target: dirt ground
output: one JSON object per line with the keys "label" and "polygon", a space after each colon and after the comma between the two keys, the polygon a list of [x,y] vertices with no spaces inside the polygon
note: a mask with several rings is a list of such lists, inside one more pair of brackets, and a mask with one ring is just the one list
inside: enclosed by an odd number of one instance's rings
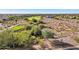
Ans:
{"label": "dirt ground", "polygon": [[[70,47],[75,47],[79,48],[79,43],[75,42],[77,41],[73,39],[77,36],[79,36],[79,21],[74,19],[64,19],[60,20],[54,19],[49,20],[51,19],[46,19],[42,21],[46,23],[46,27],[47,26],[53,29],[56,35],[56,38],[54,39],[49,39],[50,41],[54,41],[55,40],[54,44],[57,50],[58,47],[58,49],[62,49]],[[56,42],[56,40],[57,40],[57,41]]]}

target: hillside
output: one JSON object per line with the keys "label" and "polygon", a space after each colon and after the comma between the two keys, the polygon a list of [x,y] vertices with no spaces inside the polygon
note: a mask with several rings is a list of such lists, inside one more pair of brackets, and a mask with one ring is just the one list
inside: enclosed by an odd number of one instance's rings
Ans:
{"label": "hillside", "polygon": [[34,50],[60,50],[58,49],[63,50],[70,50],[68,49],[74,50],[79,49],[79,15],[77,14],[0,14],[0,19],[4,19],[6,18],[10,19],[8,21],[4,20],[0,20],[0,49],[20,49],[29,50],[27,49]]}

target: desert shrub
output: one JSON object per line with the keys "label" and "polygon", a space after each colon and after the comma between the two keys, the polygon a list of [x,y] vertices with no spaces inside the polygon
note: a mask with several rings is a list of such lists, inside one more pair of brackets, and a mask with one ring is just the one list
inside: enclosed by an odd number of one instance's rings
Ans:
{"label": "desert shrub", "polygon": [[54,18],[58,20],[61,20],[63,18],[60,16],[55,16]]}
{"label": "desert shrub", "polygon": [[38,42],[38,44],[42,46],[43,48],[44,43],[44,39],[39,39]]}
{"label": "desert shrub", "polygon": [[76,19],[79,20],[79,16],[76,16]]}
{"label": "desert shrub", "polygon": [[17,38],[17,42],[19,47],[28,48],[30,47],[36,38],[35,36],[31,35],[31,30],[29,30],[25,31],[19,32],[16,34]]}
{"label": "desert shrub", "polygon": [[[12,32],[6,31],[2,32],[0,34],[0,49],[13,48],[15,47],[16,43],[15,42],[16,40]],[[4,36],[4,34],[5,34],[5,35]]]}
{"label": "desert shrub", "polygon": [[3,30],[5,28],[1,27],[0,26],[0,30]]}
{"label": "desert shrub", "polygon": [[23,19],[28,21],[28,18],[26,17]]}
{"label": "desert shrub", "polygon": [[32,25],[31,24],[27,24],[29,25],[26,25],[26,30],[31,30],[32,29]]}
{"label": "desert shrub", "polygon": [[33,21],[38,21],[42,19],[42,17],[40,16],[31,16],[33,17],[28,17],[28,20],[32,21],[35,20]]}
{"label": "desert shrub", "polygon": [[41,24],[45,24],[46,23],[41,20],[39,20],[40,25]]}
{"label": "desert shrub", "polygon": [[1,18],[0,21],[0,23],[3,23],[4,22]]}
{"label": "desert shrub", "polygon": [[54,34],[53,30],[48,28],[44,28],[43,30],[42,28],[42,36],[45,38],[54,38]]}
{"label": "desert shrub", "polygon": [[31,24],[36,25],[40,24],[39,20],[35,19],[34,18],[31,22]]}
{"label": "desert shrub", "polygon": [[69,16],[69,19],[76,19],[76,16]]}
{"label": "desert shrub", "polygon": [[79,23],[79,21],[78,19],[76,23]]}
{"label": "desert shrub", "polygon": [[73,39],[78,43],[79,43],[79,37],[77,36]]}
{"label": "desert shrub", "polygon": [[[13,48],[26,48],[26,47],[31,45],[29,41],[30,41],[30,35],[32,34],[29,31],[28,32],[22,31],[22,32],[16,32],[15,34],[14,32],[6,31],[0,33],[0,49],[9,49],[10,48],[10,49],[13,49]],[[31,42],[34,40],[31,40]],[[4,35],[4,34],[6,34]],[[30,44],[30,45],[29,44]]]}
{"label": "desert shrub", "polygon": [[26,44],[27,39],[28,39],[30,38],[26,35],[30,35],[26,33],[28,32],[19,32],[15,34],[17,39],[17,43],[18,47],[23,47],[27,46],[27,42]]}
{"label": "desert shrub", "polygon": [[24,29],[25,27],[21,25],[17,26],[16,26],[11,29],[14,31],[18,31]]}
{"label": "desert shrub", "polygon": [[36,37],[34,36],[30,36],[28,43],[31,45],[33,44],[36,39]]}
{"label": "desert shrub", "polygon": [[38,27],[41,29],[46,28],[48,27],[43,24],[39,24]]}
{"label": "desert shrub", "polygon": [[8,16],[9,21],[10,20],[14,20],[16,18],[13,16]]}
{"label": "desert shrub", "polygon": [[[36,40],[37,42],[36,38],[37,37],[31,34],[32,32],[32,30],[28,30],[26,34],[25,46],[25,47],[31,48],[31,47]],[[26,46],[26,45],[27,45],[28,46]]]}
{"label": "desert shrub", "polygon": [[40,36],[41,35],[41,31],[40,27],[39,27],[36,25],[35,24],[32,28],[32,30],[31,34],[35,36]]}
{"label": "desert shrub", "polygon": [[33,22],[37,22],[37,19],[32,19]]}

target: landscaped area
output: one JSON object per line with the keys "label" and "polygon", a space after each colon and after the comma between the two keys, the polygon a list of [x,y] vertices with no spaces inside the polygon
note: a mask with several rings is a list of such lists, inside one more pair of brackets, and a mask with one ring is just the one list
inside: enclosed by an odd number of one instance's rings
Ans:
{"label": "landscaped area", "polygon": [[[49,14],[45,15],[47,14],[38,15],[40,14],[37,15],[33,14],[35,15],[30,14],[32,15],[23,14],[19,15],[18,14],[16,15],[6,15],[6,17],[2,18],[0,18],[0,49],[17,50],[65,50],[69,49],[73,50],[75,49],[79,49],[79,15],[74,15],[68,14],[70,15],[64,14],[53,14],[47,15]],[[3,17],[5,15],[4,13]]]}

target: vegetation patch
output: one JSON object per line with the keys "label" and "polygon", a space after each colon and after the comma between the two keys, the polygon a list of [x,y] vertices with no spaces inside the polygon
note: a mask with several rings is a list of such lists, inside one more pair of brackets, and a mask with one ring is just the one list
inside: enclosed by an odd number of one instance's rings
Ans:
{"label": "vegetation patch", "polygon": [[17,26],[16,26],[11,29],[14,31],[16,31],[24,29],[25,27],[21,25]]}
{"label": "vegetation patch", "polygon": [[31,16],[33,17],[28,17],[28,20],[33,21],[33,20],[37,20],[37,21],[41,20],[41,16]]}

